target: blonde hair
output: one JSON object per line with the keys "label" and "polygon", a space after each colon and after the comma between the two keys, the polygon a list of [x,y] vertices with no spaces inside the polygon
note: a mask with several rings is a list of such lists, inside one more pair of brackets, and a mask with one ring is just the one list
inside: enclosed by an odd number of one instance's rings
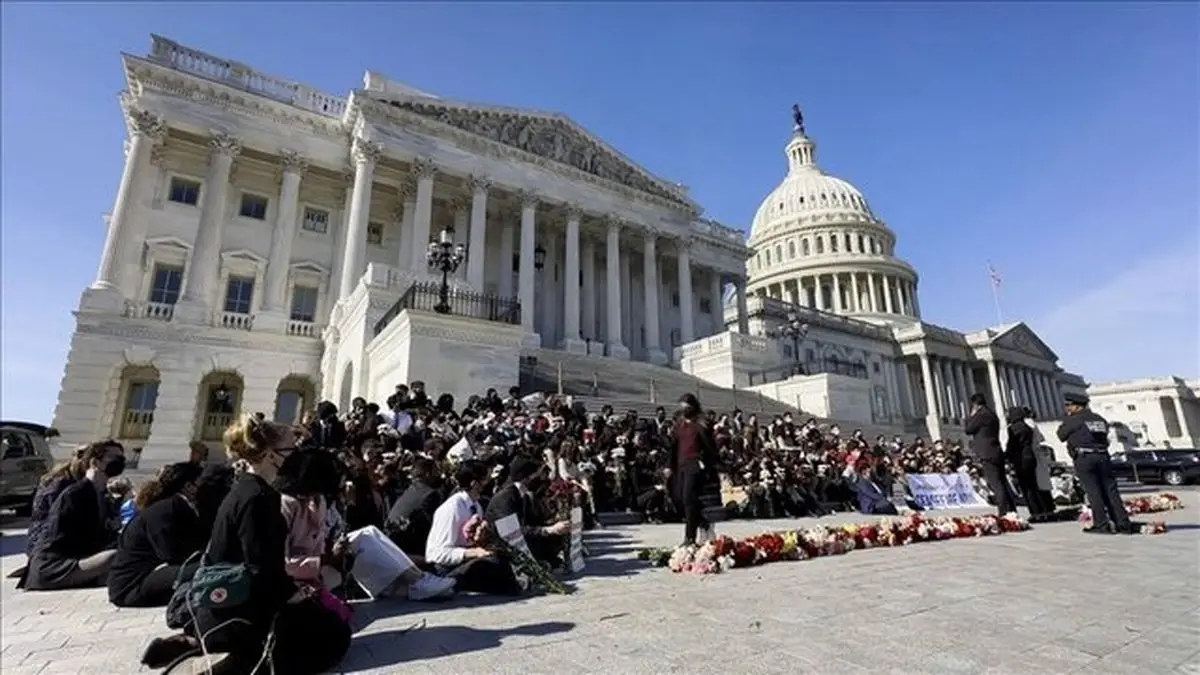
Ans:
{"label": "blonde hair", "polygon": [[260,463],[271,451],[276,449],[290,429],[286,426],[267,421],[252,414],[247,414],[239,421],[229,426],[223,434],[223,443],[229,456],[234,460],[243,460],[252,464]]}

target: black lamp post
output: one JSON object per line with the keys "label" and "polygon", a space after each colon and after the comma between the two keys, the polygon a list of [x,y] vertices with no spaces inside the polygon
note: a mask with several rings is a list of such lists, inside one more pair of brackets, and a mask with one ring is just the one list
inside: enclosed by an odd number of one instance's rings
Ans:
{"label": "black lamp post", "polygon": [[441,284],[439,288],[439,303],[433,308],[436,313],[448,314],[451,308],[448,301],[449,289],[448,279],[450,274],[454,273],[466,259],[467,251],[465,245],[453,243],[452,229],[443,229],[440,233],[438,241],[431,242],[427,251],[427,260],[430,267],[436,271],[440,270],[442,275]]}
{"label": "black lamp post", "polygon": [[542,245],[536,244],[534,251],[534,267],[536,271],[541,271],[544,267],[545,263],[546,251]]}
{"label": "black lamp post", "polygon": [[807,323],[802,322],[798,314],[794,312],[788,312],[785,323],[770,332],[770,336],[776,338],[787,338],[792,341],[793,351],[797,374],[804,374],[800,359],[799,347],[800,343],[807,335],[809,328]]}

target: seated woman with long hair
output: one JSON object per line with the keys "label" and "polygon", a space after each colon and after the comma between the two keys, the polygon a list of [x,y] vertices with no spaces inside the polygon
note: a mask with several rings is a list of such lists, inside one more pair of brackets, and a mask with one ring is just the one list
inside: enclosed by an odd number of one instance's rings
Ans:
{"label": "seated woman with long hair", "polygon": [[246,600],[234,606],[222,608],[189,605],[183,634],[151,641],[141,661],[150,668],[162,668],[196,651],[226,655],[209,673],[241,673],[272,672],[303,675],[328,671],[342,660],[351,642],[350,625],[299,587],[286,571],[287,524],[282,514],[281,495],[272,485],[285,459],[296,450],[296,438],[291,428],[248,415],[225,431],[223,438],[229,460],[243,462],[245,467],[219,508],[202,565],[227,565],[243,571],[247,592]]}
{"label": "seated woman with long hair", "polygon": [[[38,487],[33,498],[31,512],[26,537],[26,558],[31,559],[41,537],[45,530],[51,507],[59,495],[73,483],[83,478],[87,468],[82,458],[90,445],[81,445],[75,449],[70,458],[56,465],[40,478]],[[8,577],[18,579],[17,589],[24,588],[28,572],[28,564],[15,569]]]}
{"label": "seated woman with long hair", "polygon": [[53,590],[104,585],[114,557],[115,531],[110,528],[106,486],[109,479],[119,476],[125,469],[124,448],[117,442],[90,444],[81,455],[83,477],[67,486],[54,500],[30,556],[25,586],[29,590]]}
{"label": "seated woman with long hair", "polygon": [[108,582],[109,602],[119,607],[145,607],[166,606],[171,597],[176,579],[189,580],[199,565],[199,553],[207,542],[208,533],[201,522],[197,505],[197,485],[203,470],[201,465],[189,462],[166,465],[156,477],[142,486],[136,495],[137,512],[122,532]]}

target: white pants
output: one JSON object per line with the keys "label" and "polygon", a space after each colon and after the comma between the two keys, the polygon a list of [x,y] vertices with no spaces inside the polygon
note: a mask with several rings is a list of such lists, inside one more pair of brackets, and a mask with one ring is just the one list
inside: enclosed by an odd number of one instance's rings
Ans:
{"label": "white pants", "polygon": [[370,526],[349,533],[348,538],[354,557],[353,566],[351,572],[357,582],[373,597],[383,596],[401,577],[417,566],[389,537],[376,527]]}

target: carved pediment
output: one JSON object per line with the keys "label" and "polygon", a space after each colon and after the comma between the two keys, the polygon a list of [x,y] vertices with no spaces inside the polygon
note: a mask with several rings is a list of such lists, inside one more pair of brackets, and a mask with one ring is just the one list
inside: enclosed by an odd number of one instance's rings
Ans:
{"label": "carved pediment", "polygon": [[561,116],[451,105],[427,100],[386,100],[389,105],[485,138],[585,172],[599,178],[612,181],[633,189],[683,204],[688,202],[679,189],[655,178],[567,118]]}
{"label": "carved pediment", "polygon": [[997,336],[992,341],[993,345],[1036,357],[1052,363],[1057,362],[1058,357],[1029,327],[1022,323],[1018,323]]}

